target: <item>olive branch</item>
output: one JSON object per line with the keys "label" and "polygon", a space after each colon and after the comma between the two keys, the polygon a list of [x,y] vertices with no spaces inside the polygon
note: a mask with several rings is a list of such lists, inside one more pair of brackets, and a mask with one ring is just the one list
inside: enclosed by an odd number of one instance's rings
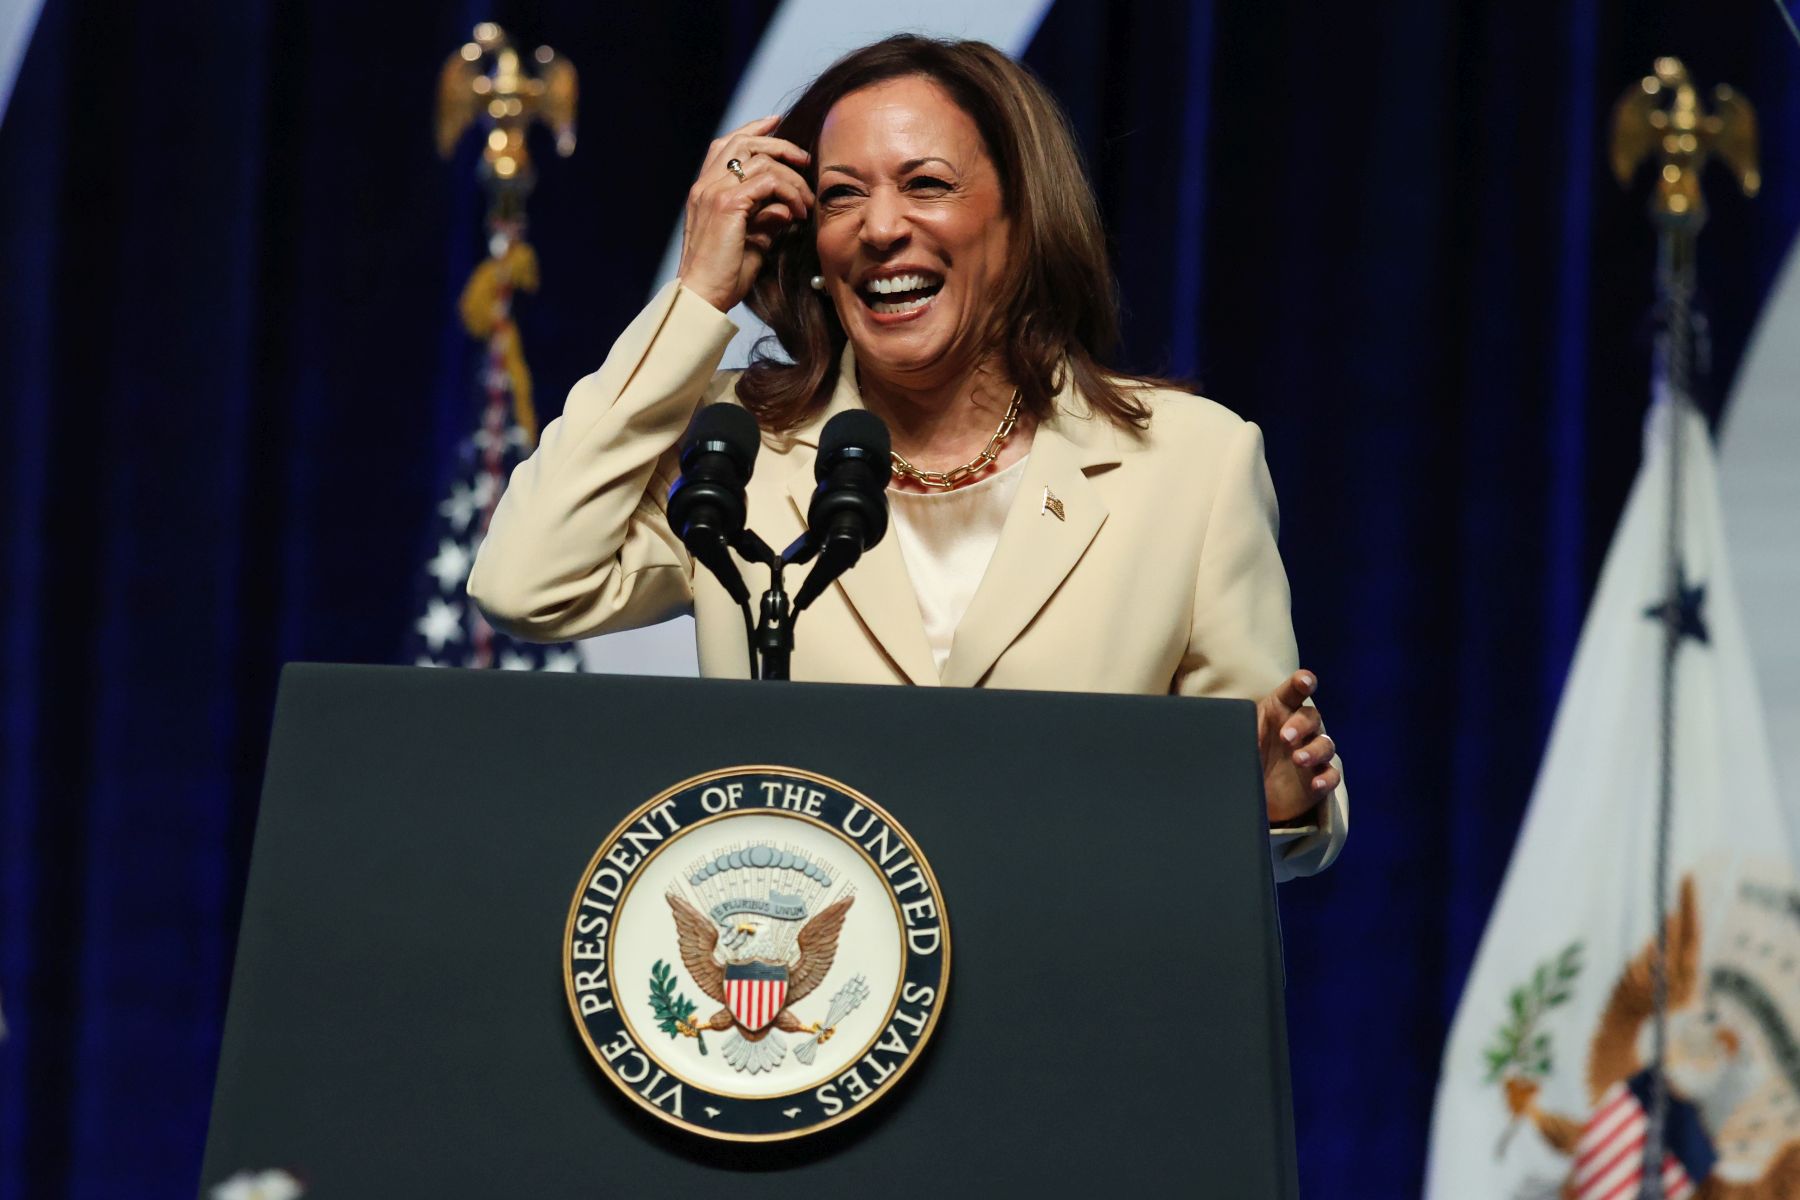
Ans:
{"label": "olive branch", "polygon": [[672,1038],[691,1036],[696,1039],[701,1055],[705,1056],[708,1052],[701,1032],[691,1020],[697,1006],[685,996],[674,991],[675,983],[672,968],[660,959],[653,964],[650,982],[650,1004],[659,1027]]}
{"label": "olive branch", "polygon": [[1483,1052],[1487,1065],[1486,1083],[1497,1083],[1509,1075],[1540,1079],[1551,1074],[1553,1064],[1550,1034],[1540,1031],[1539,1025],[1550,1010],[1568,1001],[1572,995],[1572,986],[1581,969],[1582,943],[1570,943],[1558,956],[1538,965],[1527,983],[1514,988],[1508,997],[1509,1016]]}

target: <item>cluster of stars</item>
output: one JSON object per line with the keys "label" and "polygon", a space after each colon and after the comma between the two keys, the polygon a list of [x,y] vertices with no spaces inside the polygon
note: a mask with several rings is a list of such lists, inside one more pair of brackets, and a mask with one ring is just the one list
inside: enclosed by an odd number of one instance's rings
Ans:
{"label": "cluster of stars", "polygon": [[[435,553],[423,566],[430,583],[423,601],[424,612],[412,623],[415,641],[414,665],[422,667],[495,667],[503,670],[572,673],[581,671],[580,653],[573,645],[539,646],[518,642],[493,629],[466,596],[466,585],[486,524],[503,487],[502,468],[529,451],[529,442],[520,426],[509,422],[503,435],[492,431],[492,420],[468,439],[466,458],[479,464],[470,476],[457,481],[437,508],[440,532]],[[499,456],[488,453],[497,447],[506,453]]]}

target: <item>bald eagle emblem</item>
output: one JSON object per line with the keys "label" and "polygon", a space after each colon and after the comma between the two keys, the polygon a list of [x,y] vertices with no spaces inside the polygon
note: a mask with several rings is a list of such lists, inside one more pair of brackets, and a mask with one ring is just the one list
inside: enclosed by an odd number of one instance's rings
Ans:
{"label": "bald eagle emblem", "polygon": [[683,1013],[662,1025],[673,1036],[700,1039],[705,1032],[729,1032],[722,1053],[736,1070],[753,1075],[779,1067],[787,1055],[786,1034],[811,1033],[801,1052],[803,1062],[811,1061],[811,1050],[831,1038],[837,1022],[861,1001],[855,980],[840,991],[825,1022],[804,1023],[790,1008],[814,992],[831,972],[844,923],[855,899],[854,892],[831,898],[837,880],[828,864],[779,846],[758,843],[692,865],[685,875],[693,901],[678,886],[665,893],[676,930],[681,962],[698,989],[723,1007],[704,1020],[694,1020],[695,1006],[680,1001]]}
{"label": "bald eagle emblem", "polygon": [[[1795,1018],[1800,1015],[1800,935],[1793,918],[1800,910],[1800,890],[1742,879],[1717,931],[1721,945],[1705,953],[1696,879],[1683,878],[1667,927],[1669,954],[1669,1046],[1664,1073],[1667,1089],[1663,1193],[1672,1200],[1776,1200],[1800,1194],[1800,1065]],[[1527,1127],[1570,1163],[1568,1174],[1545,1198],[1584,1200],[1637,1195],[1653,1070],[1647,1059],[1654,939],[1629,961],[1612,987],[1587,1053],[1584,1091],[1589,1104],[1584,1115],[1550,1111],[1541,1101],[1542,1084],[1555,1068],[1543,1019],[1570,996],[1581,968],[1579,947],[1571,946],[1514,993],[1508,1025],[1488,1052],[1490,1081],[1500,1084],[1511,1122],[1496,1151],[1502,1155],[1515,1130]]]}

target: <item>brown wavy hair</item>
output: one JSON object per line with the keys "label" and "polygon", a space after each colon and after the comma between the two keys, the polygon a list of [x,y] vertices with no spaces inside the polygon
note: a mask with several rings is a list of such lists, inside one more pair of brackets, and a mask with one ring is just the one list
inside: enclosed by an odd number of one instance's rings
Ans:
{"label": "brown wavy hair", "polygon": [[[1013,227],[1013,261],[1003,283],[990,340],[998,342],[1006,374],[1021,391],[1025,407],[1041,419],[1050,414],[1062,369],[1072,372],[1073,383],[1093,408],[1121,427],[1143,427],[1150,413],[1133,391],[1165,381],[1104,370],[1099,361],[1117,345],[1118,300],[1098,207],[1066,117],[1046,88],[1029,70],[986,42],[897,35],[852,52],[829,67],[799,97],[773,132],[817,155],[820,132],[831,106],[848,94],[898,77],[921,76],[934,81],[971,117],[998,172],[1004,208]],[[820,269],[812,222],[792,226],[774,241],[746,299],[751,310],[769,326],[787,360],[775,356],[763,340],[737,386],[737,396],[767,429],[785,431],[802,424],[829,401],[846,337],[833,305],[809,286]],[[808,184],[817,187],[814,166],[807,166]]]}

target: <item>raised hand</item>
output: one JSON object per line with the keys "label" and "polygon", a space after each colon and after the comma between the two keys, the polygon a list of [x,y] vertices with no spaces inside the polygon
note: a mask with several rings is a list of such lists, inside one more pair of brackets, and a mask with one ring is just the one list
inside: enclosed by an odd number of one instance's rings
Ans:
{"label": "raised hand", "polygon": [[814,207],[814,192],[799,172],[811,159],[806,151],[794,143],[768,135],[780,123],[779,115],[756,119],[714,141],[688,195],[684,223],[683,246],[678,275],[683,284],[722,311],[728,311],[745,297],[775,236],[797,221],[806,220]]}
{"label": "raised hand", "polygon": [[1341,774],[1332,761],[1337,749],[1331,737],[1323,732],[1322,719],[1316,707],[1305,704],[1317,689],[1317,679],[1309,670],[1297,671],[1257,704],[1259,740],[1263,764],[1267,811],[1270,824],[1290,823],[1310,811],[1341,781]]}

